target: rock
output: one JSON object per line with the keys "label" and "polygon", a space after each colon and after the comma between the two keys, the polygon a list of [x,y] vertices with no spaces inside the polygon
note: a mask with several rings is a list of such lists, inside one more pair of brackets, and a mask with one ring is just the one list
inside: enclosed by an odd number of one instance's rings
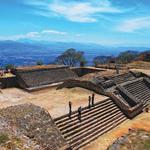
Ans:
{"label": "rock", "polygon": [[148,135],[142,135],[141,138],[142,140],[146,140],[150,138],[149,137]]}
{"label": "rock", "polygon": [[37,144],[34,148],[34,150],[40,150],[40,146],[38,145]]}
{"label": "rock", "polygon": [[[56,127],[49,113],[44,109],[38,106],[31,104],[21,104],[23,105],[18,105],[9,107],[5,109],[1,109],[0,112],[0,129],[2,129],[3,130],[5,124],[6,129],[11,131],[13,136],[17,136],[19,140],[25,149],[34,149],[41,150],[39,149],[57,150],[67,145],[66,141],[65,141],[60,132]],[[4,125],[1,125],[2,122]],[[36,142],[36,147],[35,145]]]}

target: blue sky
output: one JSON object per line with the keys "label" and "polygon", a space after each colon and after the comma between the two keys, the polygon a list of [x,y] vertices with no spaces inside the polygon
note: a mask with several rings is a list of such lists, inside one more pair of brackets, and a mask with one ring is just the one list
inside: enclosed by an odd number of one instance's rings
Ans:
{"label": "blue sky", "polygon": [[52,41],[75,42],[85,42],[97,43],[103,45],[119,45],[150,46],[150,0],[0,0],[0,40],[18,40],[22,39],[41,40]]}

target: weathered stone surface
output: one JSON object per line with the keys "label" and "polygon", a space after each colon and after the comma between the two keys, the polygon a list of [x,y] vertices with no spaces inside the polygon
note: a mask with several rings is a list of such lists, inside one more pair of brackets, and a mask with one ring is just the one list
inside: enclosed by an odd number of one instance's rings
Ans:
{"label": "weathered stone surface", "polygon": [[150,132],[142,130],[130,130],[129,133],[119,138],[110,146],[109,147],[107,150],[127,150],[131,149],[136,150],[142,149],[140,150],[149,150],[150,148]]}
{"label": "weathered stone surface", "polygon": [[54,68],[46,67],[42,68],[38,68],[34,69],[33,68],[29,69],[19,69],[14,71],[15,76],[16,75],[18,82],[19,86],[26,89],[27,88],[37,88],[46,85],[50,84],[55,83],[61,82],[67,79],[71,79],[77,77],[77,76],[70,68],[66,67],[52,67]]}
{"label": "weathered stone surface", "polygon": [[37,148],[40,147],[40,149],[51,150],[57,150],[61,148],[66,147],[66,143],[61,134],[53,122],[53,121],[49,113],[42,108],[38,106],[36,106],[32,104],[22,104],[24,105],[20,105],[9,107],[5,109],[0,110],[0,114],[1,118],[5,118],[0,123],[0,129],[4,128],[3,126],[7,126],[5,128],[7,129],[11,128],[11,131],[14,132],[18,133],[25,136],[28,139],[32,141],[28,141],[28,143],[25,143],[23,147],[26,149],[30,148],[30,144],[31,142],[31,145],[33,140],[36,144],[35,145],[35,149],[39,149]]}

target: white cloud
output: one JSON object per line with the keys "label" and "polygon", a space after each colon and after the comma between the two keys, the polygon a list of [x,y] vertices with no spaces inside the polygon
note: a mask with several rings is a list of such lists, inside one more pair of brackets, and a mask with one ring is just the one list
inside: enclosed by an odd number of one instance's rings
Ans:
{"label": "white cloud", "polygon": [[77,34],[74,36],[79,37],[84,36],[81,34]]}
{"label": "white cloud", "polygon": [[150,28],[150,17],[141,17],[143,18],[138,18],[126,20],[121,23],[117,28],[118,31],[123,32],[133,32],[137,31],[141,29],[145,29],[148,28],[146,29]]}
{"label": "white cloud", "polygon": [[30,33],[22,34],[15,35],[7,36],[0,36],[0,40],[13,40],[26,39],[26,38],[30,39],[39,38],[40,36],[41,35],[37,32],[28,32]]}
{"label": "white cloud", "polygon": [[44,30],[40,33],[47,34],[51,34],[62,35],[66,35],[68,33],[64,32],[63,32],[55,30]]}
{"label": "white cloud", "polygon": [[47,35],[47,34],[50,35],[48,34],[53,35],[63,35],[63,36],[67,34],[67,32],[63,32],[55,30],[44,30],[40,32],[29,32],[25,34],[21,34],[8,36],[0,36],[0,40],[12,40],[27,39],[36,39],[41,38]]}
{"label": "white cloud", "polygon": [[40,36],[41,35],[37,32],[30,32],[24,35],[26,38],[35,38],[36,36],[36,38]]}
{"label": "white cloud", "polygon": [[94,1],[92,2],[62,2],[58,0],[58,1],[55,2],[49,5],[49,9],[54,13],[58,15],[62,16],[71,21],[80,22],[95,22],[97,21],[97,17],[94,15],[102,15],[104,13],[120,13],[121,11],[119,9],[112,6],[111,7],[111,3],[107,0],[102,0],[99,2],[94,3]]}
{"label": "white cloud", "polygon": [[63,17],[68,20],[70,21],[77,22],[94,22],[98,21],[98,18],[100,18],[104,19],[106,15],[103,14],[110,13],[120,13],[125,11],[113,6],[112,5],[110,1],[111,0],[87,0],[85,3],[85,1],[67,0],[69,1],[63,0],[50,0],[52,1],[46,0],[41,1],[37,0],[26,0],[26,3],[35,7],[35,13],[36,13],[43,16],[50,17],[54,16]]}

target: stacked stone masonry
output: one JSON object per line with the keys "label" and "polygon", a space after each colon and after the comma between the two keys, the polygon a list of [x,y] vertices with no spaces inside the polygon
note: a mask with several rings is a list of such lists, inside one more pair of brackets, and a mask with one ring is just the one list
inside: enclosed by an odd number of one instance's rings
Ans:
{"label": "stacked stone masonry", "polygon": [[21,71],[17,70],[15,72],[16,76],[17,76],[20,87],[25,88],[37,88],[41,86],[45,86],[54,83],[58,83],[64,81],[68,79],[76,78],[77,76],[76,74],[67,67],[62,67],[58,68],[52,68],[44,69],[28,70]]}

